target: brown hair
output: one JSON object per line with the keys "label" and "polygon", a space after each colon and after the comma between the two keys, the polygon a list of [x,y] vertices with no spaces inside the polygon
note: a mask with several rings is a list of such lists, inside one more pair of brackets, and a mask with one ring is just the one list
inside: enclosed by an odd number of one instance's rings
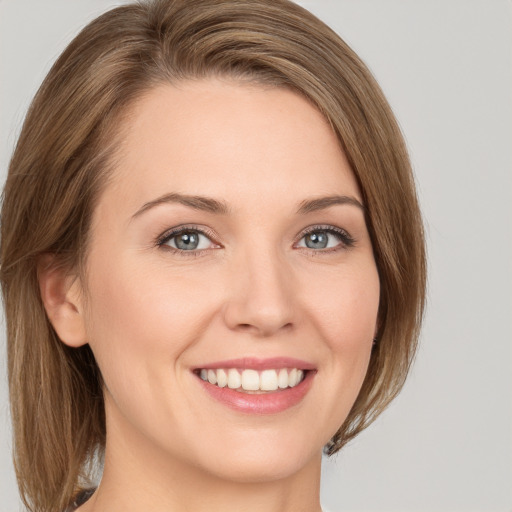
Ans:
{"label": "brown hair", "polygon": [[76,37],[53,66],[30,107],[10,165],[1,212],[1,280],[7,321],[9,386],[14,429],[15,465],[22,498],[29,509],[35,512],[61,511],[84,484],[95,455],[101,455],[106,438],[101,376],[89,347],[71,348],[61,343],[47,318],[38,287],[37,264],[41,254],[53,253],[66,268],[78,268],[86,255],[89,223],[95,200],[113,164],[120,117],[139,95],[160,83],[172,83],[182,79],[222,75],[297,90],[323,113],[336,133],[362,190],[368,225],[381,282],[378,341],[373,350],[366,379],[350,414],[325,449],[332,455],[373,421],[401,390],[415,353],[425,294],[425,254],[421,219],[408,156],[400,130],[380,89],[365,65],[333,31],[304,9],[287,0],[156,0],[118,7],[97,18]]}

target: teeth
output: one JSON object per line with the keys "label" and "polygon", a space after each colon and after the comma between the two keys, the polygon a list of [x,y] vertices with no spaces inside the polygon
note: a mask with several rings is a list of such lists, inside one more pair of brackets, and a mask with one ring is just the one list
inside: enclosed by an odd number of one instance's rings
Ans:
{"label": "teeth", "polygon": [[258,372],[254,370],[247,369],[242,372],[241,382],[242,380],[242,389],[249,391],[255,391],[260,389],[260,380]]}
{"label": "teeth", "polygon": [[288,378],[288,374],[287,370],[283,368],[279,371],[278,380],[278,387],[282,389],[288,387],[288,382],[289,384]]}
{"label": "teeth", "polygon": [[229,369],[228,372],[228,387],[231,389],[236,389],[240,387],[241,387],[241,379],[240,375],[236,369]]}
{"label": "teeth", "polygon": [[271,391],[278,389],[278,378],[276,370],[265,370],[261,373],[260,382],[260,390]]}
{"label": "teeth", "polygon": [[228,377],[226,373],[223,369],[219,369],[216,373],[217,379],[217,385],[220,387],[225,387],[228,383]]}
{"label": "teeth", "polygon": [[208,381],[212,384],[216,384],[217,382],[217,375],[215,371],[211,369],[209,371],[208,369],[207,375]]}
{"label": "teeth", "polygon": [[280,369],[269,369],[259,372],[252,369],[246,369],[240,372],[237,369],[231,368],[229,369],[201,369],[199,375],[201,379],[219,387],[227,387],[240,391],[254,392],[255,391],[274,391],[280,389],[292,388],[299,384],[304,378],[304,371],[296,368],[288,369],[284,368]]}

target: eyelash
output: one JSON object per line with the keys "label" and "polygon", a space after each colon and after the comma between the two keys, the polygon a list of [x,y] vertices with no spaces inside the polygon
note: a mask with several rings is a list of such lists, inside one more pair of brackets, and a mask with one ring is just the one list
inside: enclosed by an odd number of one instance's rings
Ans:
{"label": "eyelash", "polygon": [[[174,228],[165,232],[157,238],[155,245],[163,249],[184,257],[198,257],[206,254],[209,249],[190,250],[190,251],[178,249],[166,245],[170,240],[179,235],[186,232],[196,232],[205,236],[214,243],[216,236],[214,232],[206,228],[192,225],[187,225]],[[313,249],[304,247],[307,251],[315,255],[322,253],[329,253],[353,247],[356,241],[348,232],[343,229],[328,225],[314,225],[305,229],[297,240],[294,245],[301,241],[306,235],[316,232],[323,232],[333,235],[339,239],[341,243],[335,247],[322,249]]]}

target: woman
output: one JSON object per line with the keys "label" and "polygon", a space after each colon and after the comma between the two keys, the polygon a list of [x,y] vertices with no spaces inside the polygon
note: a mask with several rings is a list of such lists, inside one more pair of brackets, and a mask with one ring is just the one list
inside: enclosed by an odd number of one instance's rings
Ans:
{"label": "woman", "polygon": [[[8,329],[9,375],[18,480],[24,502],[33,511],[61,511],[70,506],[84,512],[115,510],[318,510],[321,449],[332,455],[365,428],[400,391],[415,351],[424,298],[425,268],[422,228],[409,162],[401,134],[381,91],[362,62],[337,35],[301,7],[286,1],[163,0],[123,6],[101,16],[82,31],[54,65],[31,106],[10,166],[2,210],[1,273]],[[98,461],[104,462],[101,483],[95,492],[84,492],[91,484]]]}

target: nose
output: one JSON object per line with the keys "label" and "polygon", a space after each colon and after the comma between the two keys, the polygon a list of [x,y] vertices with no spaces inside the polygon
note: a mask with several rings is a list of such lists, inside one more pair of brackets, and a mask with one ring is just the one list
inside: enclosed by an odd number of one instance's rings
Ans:
{"label": "nose", "polygon": [[296,321],[295,315],[297,314],[294,298],[293,287],[293,280],[287,264],[270,251],[260,252],[241,258],[231,269],[227,285],[227,298],[224,309],[224,319],[226,324],[230,329],[241,332],[246,332],[258,337],[269,337],[283,330],[291,329]]}

